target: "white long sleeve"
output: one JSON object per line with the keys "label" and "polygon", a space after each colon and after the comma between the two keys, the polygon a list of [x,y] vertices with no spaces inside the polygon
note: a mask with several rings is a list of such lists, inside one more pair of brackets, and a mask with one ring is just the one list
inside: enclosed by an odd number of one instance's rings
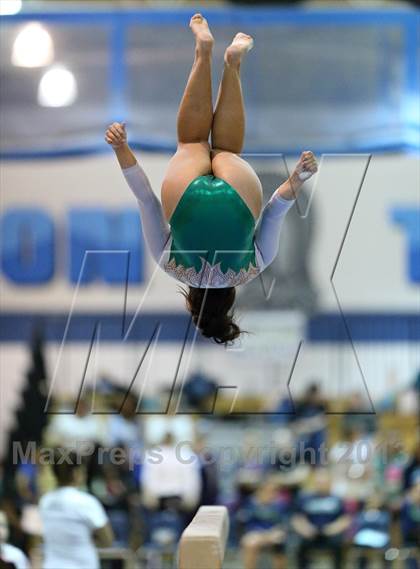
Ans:
{"label": "white long sleeve", "polygon": [[279,246],[279,238],[284,219],[288,211],[294,204],[296,200],[287,200],[283,198],[276,193],[274,193],[264,209],[257,225],[255,236],[255,249],[258,267],[262,271],[272,263],[277,254]]}
{"label": "white long sleeve", "polygon": [[140,208],[142,228],[144,236],[150,251],[155,261],[160,264],[164,252],[171,236],[170,226],[165,218],[160,201],[154,192],[146,175],[138,163],[133,166],[122,170],[127,183],[137,199]]}

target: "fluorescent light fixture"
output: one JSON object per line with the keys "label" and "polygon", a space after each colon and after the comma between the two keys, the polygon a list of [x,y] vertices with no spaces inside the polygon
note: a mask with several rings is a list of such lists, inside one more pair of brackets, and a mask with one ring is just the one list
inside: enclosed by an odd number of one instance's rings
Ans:
{"label": "fluorescent light fixture", "polygon": [[16,38],[13,46],[12,55],[12,64],[19,67],[27,67],[32,68],[46,66],[52,63],[54,55],[54,50],[52,38],[46,29],[40,24],[35,22],[26,25],[19,33]]}
{"label": "fluorescent light fixture", "polygon": [[16,14],[20,12],[22,8],[22,0],[0,0],[0,15],[12,15]]}
{"label": "fluorescent light fixture", "polygon": [[77,83],[73,73],[62,66],[54,66],[44,73],[40,81],[38,91],[38,104],[44,107],[63,107],[72,105],[75,101],[77,97]]}

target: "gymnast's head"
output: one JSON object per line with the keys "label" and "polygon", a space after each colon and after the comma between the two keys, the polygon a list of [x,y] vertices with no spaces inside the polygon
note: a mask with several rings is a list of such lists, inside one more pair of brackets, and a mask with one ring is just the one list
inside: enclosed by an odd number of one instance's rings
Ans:
{"label": "gymnast's head", "polygon": [[212,288],[206,289],[189,287],[188,291],[182,290],[186,300],[187,309],[191,313],[194,324],[198,327],[203,336],[213,339],[216,343],[223,344],[230,344],[243,333],[234,320],[234,316],[233,305],[235,300],[236,292],[234,287],[216,289]]}

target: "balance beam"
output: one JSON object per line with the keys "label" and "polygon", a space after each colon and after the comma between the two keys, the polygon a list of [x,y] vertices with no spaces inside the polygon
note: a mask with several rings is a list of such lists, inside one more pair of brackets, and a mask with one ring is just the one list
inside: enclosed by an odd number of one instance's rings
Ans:
{"label": "balance beam", "polygon": [[229,530],[229,519],[227,509],[222,506],[201,506],[191,523],[184,531],[181,537],[179,548],[179,569],[222,569],[226,546]]}

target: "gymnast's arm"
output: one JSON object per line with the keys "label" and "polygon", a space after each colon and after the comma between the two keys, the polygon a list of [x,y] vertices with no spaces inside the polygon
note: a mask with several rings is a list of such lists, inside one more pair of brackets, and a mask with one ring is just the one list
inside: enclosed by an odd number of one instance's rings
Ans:
{"label": "gymnast's arm", "polygon": [[274,193],[264,209],[257,225],[255,236],[255,245],[258,264],[261,271],[272,263],[278,252],[280,232],[286,215],[295,202],[296,195],[302,186],[304,181],[314,174],[317,170],[316,160],[311,152],[303,152],[299,161],[292,175]]}
{"label": "gymnast's arm", "polygon": [[127,183],[137,199],[140,209],[143,232],[150,251],[155,261],[159,264],[166,246],[170,238],[170,227],[163,213],[161,203],[152,189],[149,180],[130,149],[127,143],[126,134],[124,125],[115,123],[108,128],[105,138],[106,142],[113,147]]}

